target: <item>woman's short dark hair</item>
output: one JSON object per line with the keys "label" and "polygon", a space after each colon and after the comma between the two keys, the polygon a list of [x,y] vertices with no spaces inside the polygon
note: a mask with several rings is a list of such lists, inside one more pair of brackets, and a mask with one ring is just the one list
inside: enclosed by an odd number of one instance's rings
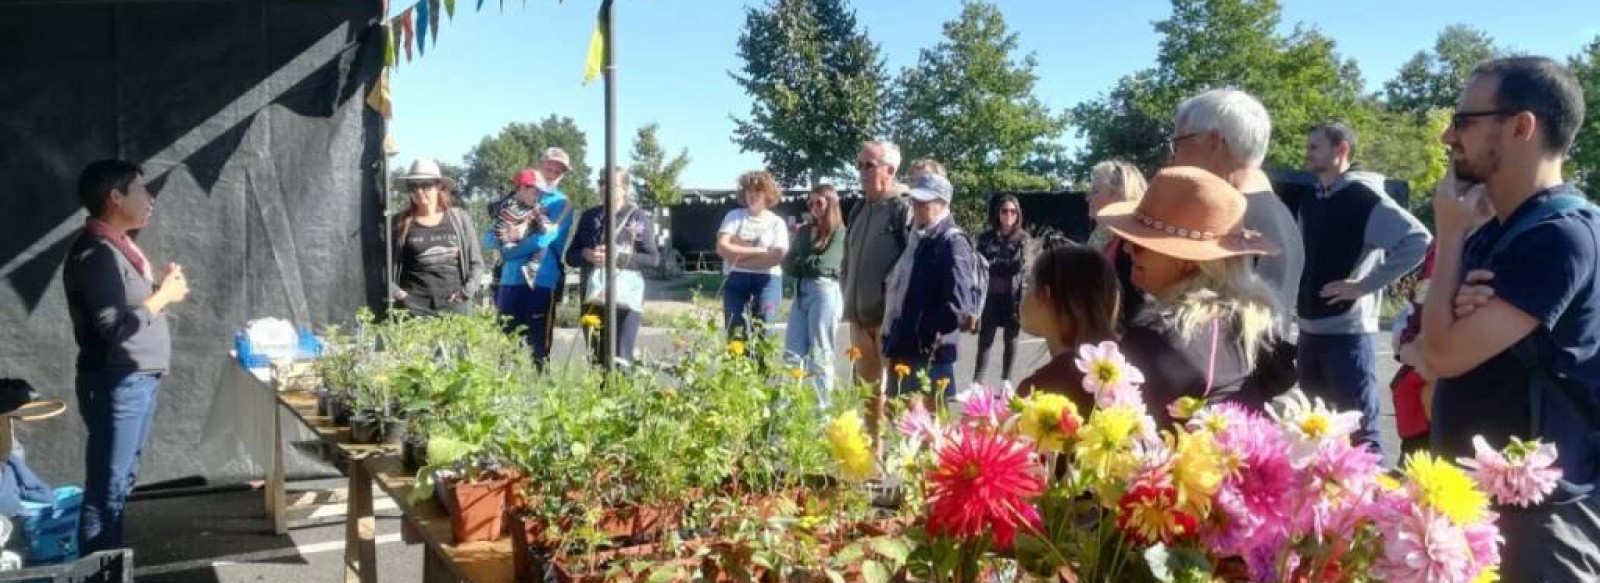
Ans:
{"label": "woman's short dark hair", "polygon": [[127,193],[134,179],[142,174],[138,166],[126,161],[114,159],[91,162],[80,174],[77,191],[81,202],[91,216],[101,216],[106,209],[111,191]]}
{"label": "woman's short dark hair", "polygon": [[1048,308],[1071,323],[1070,338],[1055,339],[1073,348],[1083,344],[1115,339],[1120,305],[1120,287],[1114,267],[1102,253],[1089,247],[1069,241],[1047,241],[1043,249],[1034,260],[1031,272],[1032,293],[1048,289],[1052,304]]}

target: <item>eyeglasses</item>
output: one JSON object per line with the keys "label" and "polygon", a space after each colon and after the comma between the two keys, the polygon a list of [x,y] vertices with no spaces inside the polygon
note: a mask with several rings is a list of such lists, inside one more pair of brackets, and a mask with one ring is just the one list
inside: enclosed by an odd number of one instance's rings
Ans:
{"label": "eyeglasses", "polygon": [[1460,111],[1456,112],[1451,115],[1451,128],[1456,129],[1464,129],[1472,118],[1495,116],[1502,117],[1511,115],[1517,112],[1509,110],[1498,109],[1494,110],[1472,111]]}
{"label": "eyeglasses", "polygon": [[414,191],[419,190],[425,190],[438,187],[439,183],[435,181],[416,181],[408,183],[409,189]]}
{"label": "eyeglasses", "polygon": [[856,164],[857,169],[864,172],[872,170],[882,166],[887,166],[883,163],[878,161],[858,161]]}
{"label": "eyeglasses", "polygon": [[1200,135],[1197,131],[1185,134],[1167,139],[1165,143],[1169,155],[1174,154],[1178,143],[1195,137]]}
{"label": "eyeglasses", "polygon": [[998,211],[1002,214],[1012,215],[1013,214],[1018,214],[1019,210],[1015,208],[1002,208]]}

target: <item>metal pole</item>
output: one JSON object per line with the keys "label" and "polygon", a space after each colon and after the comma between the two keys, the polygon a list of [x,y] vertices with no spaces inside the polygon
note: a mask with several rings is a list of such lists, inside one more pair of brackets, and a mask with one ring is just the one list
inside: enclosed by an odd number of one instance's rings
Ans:
{"label": "metal pole", "polygon": [[605,168],[603,172],[604,195],[603,208],[604,224],[603,233],[608,237],[605,269],[606,273],[606,296],[603,337],[604,347],[604,370],[608,373],[614,372],[618,327],[616,304],[616,258],[618,250],[613,248],[617,231],[615,226],[616,214],[611,207],[612,191],[615,187],[614,173],[617,163],[616,140],[616,73],[614,63],[616,44],[613,23],[613,0],[603,0],[601,17],[606,46],[603,56],[603,69],[605,88]]}

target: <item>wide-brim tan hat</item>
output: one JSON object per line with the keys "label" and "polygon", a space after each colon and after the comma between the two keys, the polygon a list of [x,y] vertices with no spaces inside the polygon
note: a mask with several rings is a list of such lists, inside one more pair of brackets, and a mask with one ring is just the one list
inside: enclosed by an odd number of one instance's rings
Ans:
{"label": "wide-brim tan hat", "polygon": [[454,180],[442,174],[441,167],[436,160],[429,158],[419,158],[412,163],[407,173],[398,178],[402,184],[419,181],[437,181],[449,189],[454,189],[456,185]]}
{"label": "wide-brim tan hat", "polygon": [[1275,246],[1258,232],[1246,228],[1243,221],[1247,202],[1245,196],[1225,180],[1203,169],[1191,167],[1171,167],[1160,171],[1152,178],[1141,200],[1107,204],[1096,217],[1098,222],[1125,239],[1143,248],[1176,258],[1191,261],[1208,261],[1243,255],[1276,255]]}

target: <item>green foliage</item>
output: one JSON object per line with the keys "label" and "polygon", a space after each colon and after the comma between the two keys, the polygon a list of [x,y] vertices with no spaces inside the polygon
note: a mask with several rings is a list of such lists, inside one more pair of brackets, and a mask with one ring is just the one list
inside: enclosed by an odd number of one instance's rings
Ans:
{"label": "green foliage", "polygon": [[997,5],[975,0],[965,2],[960,17],[944,24],[945,39],[933,48],[922,50],[917,65],[902,70],[896,84],[894,102],[898,105],[892,131],[907,161],[930,156],[945,164],[958,193],[955,203],[958,222],[969,229],[982,229],[986,193],[1008,190],[1052,190],[1062,183],[1064,153],[1057,141],[1066,127],[1065,117],[1052,113],[1035,94],[1037,60],[1031,54],[1017,58],[1018,36],[1009,30]]}
{"label": "green foliage", "polygon": [[1427,225],[1432,223],[1431,189],[1445,174],[1447,150],[1439,139],[1449,122],[1449,110],[1437,109],[1420,118],[1409,112],[1387,110],[1370,102],[1359,107],[1346,119],[1357,132],[1357,148],[1354,159],[1358,168],[1381,173],[1387,176],[1406,180],[1410,188],[1410,211]]}
{"label": "green foliage", "polygon": [[1355,63],[1339,58],[1334,41],[1320,32],[1297,26],[1289,35],[1277,35],[1281,9],[1276,0],[1173,0],[1173,16],[1154,25],[1163,36],[1155,67],[1123,78],[1112,90],[1100,98],[1074,108],[1069,118],[1087,143],[1072,166],[1074,177],[1082,179],[1096,162],[1112,157],[1123,157],[1152,172],[1168,159],[1164,141],[1169,136],[1177,107],[1182,100],[1211,88],[1232,87],[1246,91],[1260,99],[1273,116],[1272,139],[1267,164],[1295,168],[1303,164],[1304,135],[1314,124],[1347,114],[1360,102],[1361,77]]}
{"label": "green foliage", "polygon": [[747,9],[746,23],[737,45],[744,64],[741,73],[730,73],[752,98],[751,111],[747,119],[736,119],[734,141],[743,151],[761,153],[768,167],[783,184],[817,183],[829,178],[853,176],[848,170],[861,142],[872,139],[882,126],[884,86],[887,82],[879,50],[857,26],[854,13],[845,6],[845,0],[775,0],[763,7]]}
{"label": "green foliage", "polygon": [[680,176],[690,161],[686,148],[669,161],[657,137],[659,124],[651,123],[640,128],[633,144],[633,164],[630,168],[630,175],[633,182],[632,189],[641,207],[648,209],[668,207],[679,203],[682,199]]}
{"label": "green foliage", "polygon": [[1440,32],[1431,51],[1419,51],[1401,67],[1394,78],[1384,84],[1384,100],[1389,109],[1424,117],[1434,109],[1453,109],[1469,74],[1478,63],[1505,53],[1495,46],[1493,38],[1484,31],[1468,25],[1456,24],[1447,27]]}
{"label": "green foliage", "polygon": [[1587,118],[1579,131],[1568,162],[1568,176],[1583,185],[1591,198],[1600,196],[1600,164],[1600,36],[1596,36],[1579,54],[1572,57],[1570,64],[1585,93]]}
{"label": "green foliage", "polygon": [[466,171],[461,190],[464,195],[478,200],[509,192],[514,174],[522,168],[537,165],[544,150],[549,147],[562,147],[568,154],[573,165],[559,187],[570,198],[575,212],[597,203],[593,180],[594,174],[585,161],[587,139],[585,134],[570,117],[552,115],[537,123],[511,123],[494,136],[486,136],[465,155]]}

